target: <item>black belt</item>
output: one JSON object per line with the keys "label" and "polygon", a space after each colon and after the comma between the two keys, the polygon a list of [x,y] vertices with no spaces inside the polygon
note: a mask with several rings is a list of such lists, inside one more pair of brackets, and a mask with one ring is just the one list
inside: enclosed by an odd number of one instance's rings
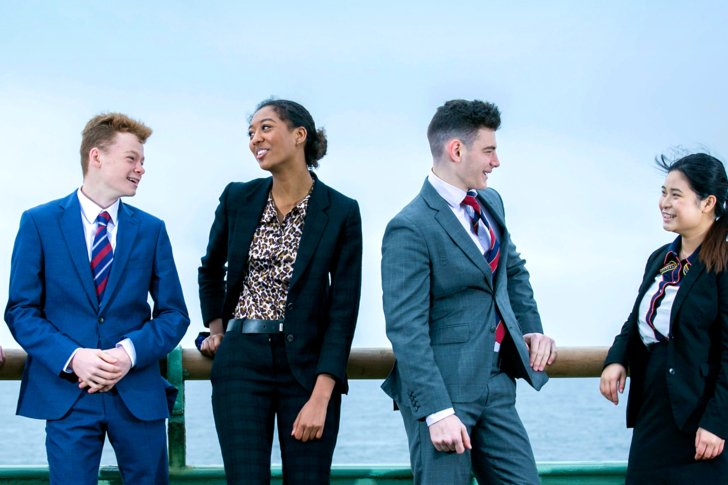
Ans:
{"label": "black belt", "polygon": [[272,320],[250,319],[229,319],[226,332],[238,332],[246,334],[275,334],[283,332],[283,320]]}

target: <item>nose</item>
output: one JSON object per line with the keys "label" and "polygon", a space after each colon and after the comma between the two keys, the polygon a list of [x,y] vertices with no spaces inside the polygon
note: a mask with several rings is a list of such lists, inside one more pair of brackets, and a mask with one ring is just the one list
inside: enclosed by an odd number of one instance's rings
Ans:
{"label": "nose", "polygon": [[145,169],[142,163],[140,162],[136,163],[135,172],[141,175],[142,175],[145,173]]}
{"label": "nose", "polygon": [[493,152],[493,157],[492,159],[491,164],[494,168],[500,166],[500,161],[497,152]]}
{"label": "nose", "polygon": [[658,205],[660,209],[663,209],[669,206],[669,198],[665,194],[661,194],[658,201]]}
{"label": "nose", "polygon": [[249,143],[251,147],[260,142],[262,137],[261,136],[259,130],[255,130],[250,137],[250,139]]}

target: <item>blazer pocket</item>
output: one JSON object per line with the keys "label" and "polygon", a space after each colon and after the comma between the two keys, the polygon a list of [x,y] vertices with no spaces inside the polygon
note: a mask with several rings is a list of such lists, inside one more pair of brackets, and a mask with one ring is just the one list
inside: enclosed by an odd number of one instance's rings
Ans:
{"label": "blazer pocket", "polygon": [[444,344],[462,343],[467,341],[469,337],[469,323],[458,323],[460,324],[444,325],[440,325],[431,328],[430,333],[431,342],[433,345]]}

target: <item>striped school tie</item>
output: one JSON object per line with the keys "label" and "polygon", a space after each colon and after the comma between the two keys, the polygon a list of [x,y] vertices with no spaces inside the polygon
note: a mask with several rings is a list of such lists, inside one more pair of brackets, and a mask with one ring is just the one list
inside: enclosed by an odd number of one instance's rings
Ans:
{"label": "striped school tie", "polygon": [[[483,213],[482,209],[477,199],[477,192],[470,189],[461,204],[464,204],[471,223],[470,227],[474,234],[478,235],[479,225],[479,221],[482,221],[484,225],[489,232],[490,246],[485,252],[484,256],[490,268],[494,278],[497,270],[500,257],[500,243]],[[495,318],[496,322],[495,341],[494,351],[498,352],[506,332],[504,323],[501,316],[500,312],[496,306]]]}
{"label": "striped school tie", "polygon": [[107,225],[112,218],[107,211],[103,211],[98,216],[96,220],[97,227],[93,242],[91,258],[91,265],[98,301],[101,302],[107,284],[113,258],[113,252],[111,244],[108,237],[107,229]]}

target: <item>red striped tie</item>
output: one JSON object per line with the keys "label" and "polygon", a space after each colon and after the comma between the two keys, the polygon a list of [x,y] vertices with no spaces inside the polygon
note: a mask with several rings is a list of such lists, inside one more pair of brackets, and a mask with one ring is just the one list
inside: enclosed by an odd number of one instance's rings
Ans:
{"label": "red striped tie", "polygon": [[[467,194],[462,202],[466,207],[466,211],[471,219],[471,223],[470,227],[474,234],[478,235],[479,221],[482,221],[489,232],[490,240],[490,247],[485,251],[484,256],[489,266],[494,278],[498,267],[500,256],[500,241],[498,241],[494,232],[483,213],[480,205],[477,199],[477,191],[470,190]],[[495,318],[497,323],[495,333],[495,344],[494,349],[496,352],[500,350],[500,346],[505,336],[506,330],[500,312],[496,306]]]}
{"label": "red striped tie", "polygon": [[98,301],[101,302],[107,284],[113,258],[113,252],[111,244],[108,237],[107,229],[107,225],[112,218],[107,211],[103,211],[98,216],[96,220],[97,227],[93,242],[91,254],[91,265]]}

